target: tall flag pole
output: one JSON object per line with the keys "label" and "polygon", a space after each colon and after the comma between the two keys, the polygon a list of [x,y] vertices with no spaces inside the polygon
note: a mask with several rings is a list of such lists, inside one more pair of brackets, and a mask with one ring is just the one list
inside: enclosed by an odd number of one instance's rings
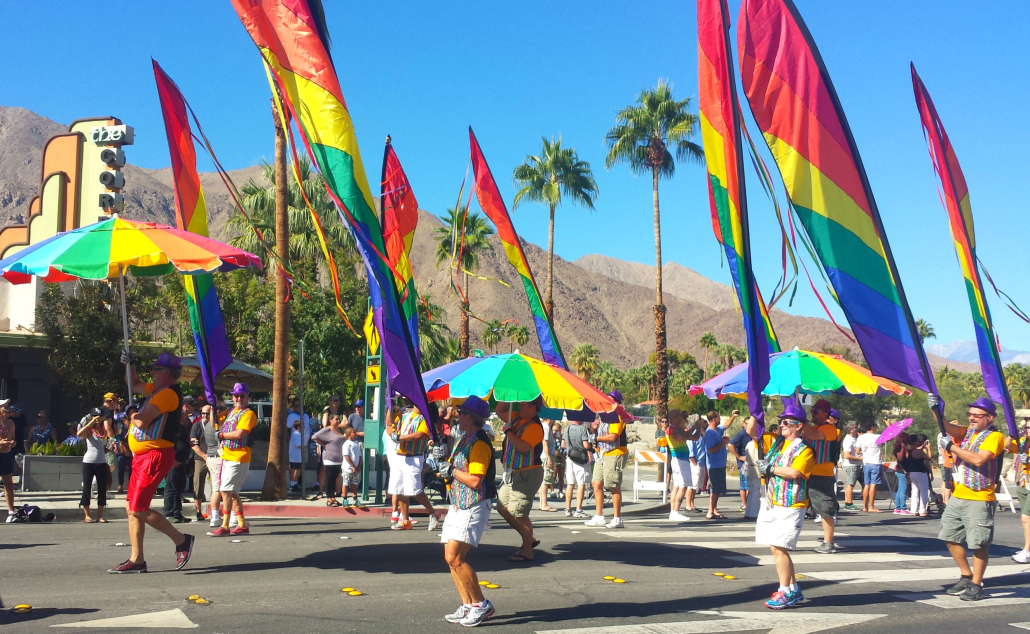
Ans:
{"label": "tall flag pole", "polygon": [[985,390],[992,401],[1002,406],[1012,438],[1018,437],[1013,407],[1006,383],[999,349],[977,264],[976,242],[968,188],[957,157],[927,89],[912,64],[911,72],[916,104],[934,168],[940,179],[943,193],[942,201],[947,211],[954,246],[962,271],[971,308]]}
{"label": "tall flag pole", "polygon": [[761,423],[765,422],[761,394],[770,379],[769,353],[778,350],[774,332],[766,322],[767,312],[759,294],[752,267],[747,202],[744,181],[744,166],[739,117],[740,113],[732,65],[728,11],[725,0],[697,0],[698,24],[699,102],[702,137],[708,174],[707,178],[713,230],[726,255],[733,284],[742,313],[748,357],[748,403],[751,414]]}
{"label": "tall flag pole", "polygon": [[535,325],[543,358],[548,363],[567,369],[566,363],[553,329],[552,323],[545,311],[531,270],[505,204],[476,137],[470,125],[469,129],[472,165],[475,177],[475,189],[478,202],[486,214],[494,223],[508,259],[521,277]]}
{"label": "tall flag pole", "polygon": [[[176,224],[179,229],[208,237],[208,223],[205,199],[196,163],[196,153],[185,100],[174,81],[166,74],[156,61],[152,60],[154,74],[166,130],[172,169]],[[225,326],[212,274],[182,276],[187,296],[187,305],[205,392],[209,402],[215,403],[214,385],[216,377],[232,362]]]}
{"label": "tall flag pole", "polygon": [[[826,67],[808,29],[791,0],[744,0],[738,25],[738,54],[743,88],[755,118],[777,164],[793,206],[834,289],[872,373],[936,394],[936,385],[918,334],[858,149]],[[934,406],[935,419],[943,432],[943,413]]]}
{"label": "tall flag pole", "polygon": [[271,70],[294,119],[309,155],[325,179],[328,192],[335,202],[341,217],[350,231],[366,266],[375,327],[379,333],[390,387],[407,398],[428,419],[430,410],[414,349],[395,288],[392,268],[387,258],[382,230],[361,158],[353,125],[329,51],[329,38],[320,3],[316,0],[232,0],[238,16]]}
{"label": "tall flag pole", "polygon": [[417,303],[417,293],[412,266],[409,257],[418,221],[418,203],[392,144],[391,138],[387,135],[382,168],[380,206],[381,222],[387,257],[392,265],[395,273],[394,280],[404,316],[417,359],[421,364],[421,353],[419,345]]}

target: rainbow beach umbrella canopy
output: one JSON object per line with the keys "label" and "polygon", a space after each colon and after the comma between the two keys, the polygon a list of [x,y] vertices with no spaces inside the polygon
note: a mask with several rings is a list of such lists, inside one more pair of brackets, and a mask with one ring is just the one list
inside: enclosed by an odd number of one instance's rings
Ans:
{"label": "rainbow beach umbrella canopy", "polygon": [[160,224],[130,220],[114,216],[97,223],[62,233],[24,249],[0,261],[0,275],[13,284],[27,283],[34,275],[49,283],[88,279],[99,280],[119,277],[125,271],[137,276],[155,276],[178,272],[188,274],[223,272],[246,267],[261,268],[261,261],[257,256],[206,237]]}
{"label": "rainbow beach umbrella canopy", "polygon": [[574,374],[549,363],[516,353],[462,359],[424,373],[423,378],[429,400],[463,399],[473,395],[486,399],[507,402],[529,402],[541,397],[546,408],[573,411],[589,410],[594,413],[613,412],[618,404],[610,397]]}
{"label": "rainbow beach umbrella canopy", "polygon": [[[795,349],[770,355],[770,380],[762,394],[768,396],[792,396],[796,393],[819,395],[839,394],[863,397],[867,395],[885,396],[911,394],[906,388],[885,378],[873,376],[870,371],[839,356]],[[709,398],[721,400],[727,396],[746,398],[748,383],[748,363],[742,363],[699,385],[691,386],[689,390],[690,395],[703,394]]]}

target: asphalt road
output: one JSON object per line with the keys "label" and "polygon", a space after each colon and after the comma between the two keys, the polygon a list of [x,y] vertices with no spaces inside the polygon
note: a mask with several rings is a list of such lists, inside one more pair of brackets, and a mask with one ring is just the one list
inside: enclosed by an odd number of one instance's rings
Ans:
{"label": "asphalt road", "polygon": [[[497,632],[532,632],[604,627],[604,634],[752,631],[801,632],[827,631],[870,632],[1019,632],[1013,625],[1030,621],[1030,566],[1018,566],[1007,558],[1022,542],[1018,515],[999,512],[991,572],[1010,573],[987,581],[990,600],[973,604],[933,598],[958,576],[936,536],[938,522],[884,514],[879,516],[842,513],[838,529],[841,554],[821,556],[810,553],[819,534],[816,523],[808,521],[796,561],[807,602],[800,608],[775,614],[760,605],[775,587],[775,570],[762,559],[769,551],[753,546],[752,524],[739,520],[671,524],[658,515],[628,518],[623,531],[588,528],[554,514],[537,513],[541,543],[534,565],[510,564],[505,559],[515,551],[515,535],[496,514],[482,544],[469,559],[482,578],[501,587],[486,591],[498,614],[483,626]],[[108,524],[0,525],[0,623],[5,633],[56,631],[107,631],[94,626],[65,629],[69,623],[160,613],[153,620],[197,628],[201,632],[453,632],[457,627],[440,618],[458,605],[457,596],[443,561],[438,532],[390,532],[382,519],[342,519],[338,522],[254,519],[251,536],[238,543],[204,536],[207,526],[185,525],[199,537],[193,558],[185,570],[174,572],[171,542],[150,532],[145,549],[151,572],[144,575],[108,575],[105,570],[128,557],[126,522],[117,520]],[[9,609],[24,602],[34,606],[29,614],[15,614]],[[204,607],[185,601],[192,594],[212,602]],[[344,596],[342,587],[358,588],[365,596]],[[626,579],[625,585],[602,580],[606,574]],[[726,501],[723,513],[739,516]],[[737,577],[730,581],[713,575],[717,572]]]}

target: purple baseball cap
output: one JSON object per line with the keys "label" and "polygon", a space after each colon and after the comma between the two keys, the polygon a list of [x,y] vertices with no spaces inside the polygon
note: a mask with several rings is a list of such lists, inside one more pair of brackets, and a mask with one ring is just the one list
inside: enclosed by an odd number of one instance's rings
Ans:
{"label": "purple baseball cap", "polygon": [[181,369],[181,361],[179,357],[171,353],[165,352],[159,355],[151,367],[162,367],[170,369]]}
{"label": "purple baseball cap", "polygon": [[623,395],[617,390],[613,390],[607,394],[612,398],[612,399],[621,404],[623,403]]}
{"label": "purple baseball cap", "polygon": [[788,419],[803,422],[807,422],[807,417],[804,408],[798,405],[792,403],[784,404],[784,412],[778,417],[781,419]]}
{"label": "purple baseball cap", "polygon": [[479,416],[486,418],[490,415],[490,409],[488,404],[478,396],[472,395],[467,398],[459,407]]}
{"label": "purple baseball cap", "polygon": [[987,412],[993,416],[997,415],[996,404],[986,397],[978,397],[975,402],[967,404],[967,407],[980,409]]}
{"label": "purple baseball cap", "polygon": [[831,408],[829,411],[829,417],[839,420],[840,418],[840,414],[838,410]]}
{"label": "purple baseball cap", "polygon": [[249,390],[247,384],[242,382],[236,382],[231,392],[232,395],[240,395],[249,394]]}

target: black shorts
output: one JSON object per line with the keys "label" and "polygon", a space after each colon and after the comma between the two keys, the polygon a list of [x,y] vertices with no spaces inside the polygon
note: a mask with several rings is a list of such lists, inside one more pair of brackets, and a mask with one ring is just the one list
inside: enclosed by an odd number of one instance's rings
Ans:
{"label": "black shorts", "polygon": [[294,470],[300,470],[301,468],[301,463],[299,462],[289,462],[289,469]]}
{"label": "black shorts", "polygon": [[836,478],[832,476],[817,476],[813,475],[808,478],[808,491],[812,509],[818,514],[826,518],[830,518],[836,515],[839,509],[835,488]]}
{"label": "black shorts", "polygon": [[944,483],[947,489],[954,490],[953,470],[950,468],[945,467],[941,470]]}
{"label": "black shorts", "polygon": [[711,488],[710,492],[714,494],[721,495],[725,494],[727,489],[726,484],[726,468],[708,468],[708,476]]}

